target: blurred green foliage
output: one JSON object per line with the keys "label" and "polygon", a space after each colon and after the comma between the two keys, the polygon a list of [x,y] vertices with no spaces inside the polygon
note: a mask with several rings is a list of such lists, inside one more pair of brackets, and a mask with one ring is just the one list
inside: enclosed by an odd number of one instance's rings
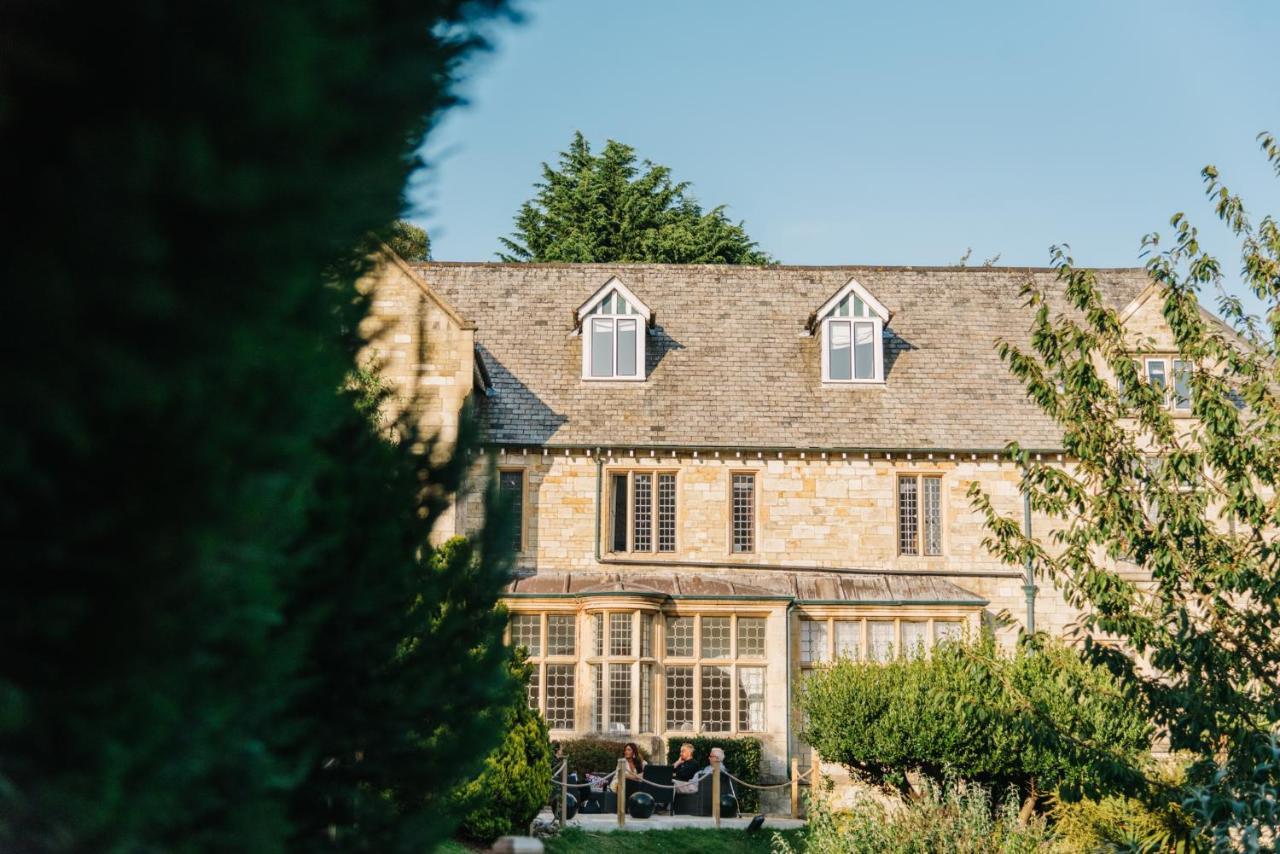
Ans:
{"label": "blurred green foliage", "polygon": [[508,690],[493,605],[507,565],[500,546],[482,537],[476,558],[432,560],[426,534],[463,474],[459,460],[434,467],[416,452],[410,424],[388,434],[355,405],[353,331],[366,308],[352,285],[367,263],[367,235],[388,236],[424,135],[448,105],[460,62],[483,43],[477,27],[503,5],[499,0],[332,0],[205,4],[145,2],[87,5],[51,0],[8,6],[0,39],[0,207],[6,243],[0,262],[6,325],[0,371],[7,398],[0,434],[0,536],[7,568],[0,593],[0,848],[38,851],[425,850],[453,826],[441,796],[472,773],[497,733],[476,711]]}

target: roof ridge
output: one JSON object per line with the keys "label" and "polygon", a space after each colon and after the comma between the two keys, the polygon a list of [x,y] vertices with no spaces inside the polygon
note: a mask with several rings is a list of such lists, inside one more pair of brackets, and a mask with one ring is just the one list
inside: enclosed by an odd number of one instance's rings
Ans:
{"label": "roof ridge", "polygon": [[[802,271],[806,270],[823,271],[853,270],[895,272],[1008,273],[1026,272],[1041,273],[1057,273],[1059,268],[1052,267],[1021,265],[974,266],[936,265],[892,265],[855,263],[820,265],[788,264],[767,265],[683,264],[648,262],[524,262],[432,260],[428,261],[405,262],[415,268],[428,268],[433,266],[517,269],[560,269],[623,268],[642,269],[646,268],[747,271]],[[1094,272],[1113,273],[1147,273],[1143,266],[1128,267],[1082,267]]]}

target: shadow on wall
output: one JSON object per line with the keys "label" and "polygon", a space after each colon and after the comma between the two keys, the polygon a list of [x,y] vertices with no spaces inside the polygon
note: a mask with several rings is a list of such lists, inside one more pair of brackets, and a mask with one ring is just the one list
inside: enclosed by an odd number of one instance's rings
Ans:
{"label": "shadow on wall", "polygon": [[884,375],[886,383],[892,374],[894,365],[901,354],[918,348],[892,330],[886,330],[886,336],[884,340]]}

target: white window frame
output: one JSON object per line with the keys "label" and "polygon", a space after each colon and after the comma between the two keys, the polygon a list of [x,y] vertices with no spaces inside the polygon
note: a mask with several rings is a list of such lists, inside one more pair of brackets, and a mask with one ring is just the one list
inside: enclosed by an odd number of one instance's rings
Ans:
{"label": "white window frame", "polygon": [[[822,382],[838,386],[853,385],[884,385],[884,329],[890,318],[888,310],[855,279],[851,280],[818,309],[816,316],[819,320],[819,342],[821,354]],[[830,368],[831,322],[848,322],[850,326],[850,355],[851,377],[847,379],[832,379]],[[856,328],[858,323],[868,323],[872,324],[873,374],[870,378],[856,378]],[[848,316],[834,317],[831,313],[849,295],[859,298],[869,312],[863,317]]]}
{"label": "white window frame", "polygon": [[[605,382],[644,382],[647,378],[646,355],[648,331],[652,315],[650,309],[642,303],[636,295],[615,277],[610,279],[587,300],[576,312],[577,326],[575,333],[582,337],[582,364],[581,377],[582,381]],[[612,372],[606,376],[595,376],[592,371],[592,361],[594,342],[593,330],[597,322],[607,323],[612,330],[613,351],[611,355]],[[619,375],[617,371],[618,341],[618,321],[632,321],[636,323],[635,350],[636,375]],[[597,305],[616,293],[629,304],[634,313],[625,314],[603,313],[590,313]]]}

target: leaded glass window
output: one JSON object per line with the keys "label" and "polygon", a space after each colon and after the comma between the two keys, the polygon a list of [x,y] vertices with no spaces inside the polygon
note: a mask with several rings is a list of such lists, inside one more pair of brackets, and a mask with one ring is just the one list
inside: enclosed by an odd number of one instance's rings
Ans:
{"label": "leaded glass window", "polygon": [[509,512],[510,516],[508,534],[512,548],[515,552],[520,552],[523,548],[523,492],[524,476],[523,471],[515,470],[507,470],[499,472],[499,483],[500,491],[505,500],[509,502]]}
{"label": "leaded glass window", "polygon": [[862,621],[835,621],[834,626],[835,654],[837,657],[857,660],[861,659],[862,633]]}
{"label": "leaded glass window", "polygon": [[658,474],[658,552],[674,552],[676,548],[676,476],[672,474]]}
{"label": "leaded glass window", "polygon": [[707,732],[728,732],[731,727],[731,711],[732,669],[727,666],[705,666],[701,667],[701,689],[702,731]]}
{"label": "leaded glass window", "polygon": [[826,620],[800,620],[801,659],[802,663],[820,663],[828,661],[829,657],[828,644],[828,628]]}
{"label": "leaded glass window", "polygon": [[632,478],[633,490],[633,551],[652,551],[652,475],[635,473]]}
{"label": "leaded glass window", "polygon": [[538,669],[536,667],[531,670],[529,678],[526,684],[527,699],[528,707],[532,710],[536,711],[540,710],[539,679]]}
{"label": "leaded glass window", "polygon": [[692,657],[694,653],[694,617],[667,617],[666,644],[666,655],[670,657]]}
{"label": "leaded glass window", "polygon": [[738,672],[738,714],[739,718],[738,725],[739,730],[749,732],[762,732],[765,727],[765,669],[760,667],[739,667]]}
{"label": "leaded glass window", "polygon": [[732,550],[736,553],[749,553],[754,551],[755,505],[754,499],[755,483],[755,474],[739,474],[732,475]]}
{"label": "leaded glass window", "polygon": [[632,612],[611,612],[609,616],[609,655],[614,656],[633,656],[632,639]]}
{"label": "leaded glass window", "polygon": [[766,655],[765,638],[765,618],[738,617],[737,622],[737,653],[739,657],[762,657]]}
{"label": "leaded glass window", "polygon": [[519,614],[512,617],[511,622],[511,646],[525,648],[530,656],[539,656],[541,652],[541,614]]}
{"label": "leaded glass window", "polygon": [[643,663],[639,665],[639,712],[640,716],[639,727],[640,732],[652,732],[652,702],[651,695],[653,672],[653,664]]}
{"label": "leaded glass window", "polygon": [[688,666],[667,666],[665,670],[666,720],[666,728],[671,730],[692,731],[694,726],[694,669]]}
{"label": "leaded glass window", "polygon": [[893,621],[879,621],[874,620],[868,621],[869,653],[870,661],[885,662],[893,659],[896,643],[895,625]]}
{"label": "leaded glass window", "polygon": [[898,538],[900,555],[942,555],[942,478],[938,476],[924,476],[911,475],[898,477]]}
{"label": "leaded glass window", "polygon": [[598,732],[604,730],[604,699],[603,668],[601,664],[591,665],[591,671],[594,697],[593,708],[593,724],[592,729]]}
{"label": "leaded glass window", "polygon": [[953,621],[947,620],[939,620],[934,623],[935,642],[956,641],[962,637],[962,622],[958,620]]}
{"label": "leaded glass window", "polygon": [[729,658],[731,654],[730,641],[730,617],[707,617],[703,616],[701,620],[701,650],[700,654],[702,658]]}
{"label": "leaded glass window", "polygon": [[548,726],[553,729],[573,729],[575,725],[575,667],[570,664],[556,664],[546,666],[547,677],[546,718]]}
{"label": "leaded glass window", "polygon": [[653,656],[653,635],[654,615],[650,613],[641,613],[640,618],[640,657],[649,657]]}
{"label": "leaded glass window", "polygon": [[577,619],[575,615],[560,615],[552,614],[547,616],[547,654],[551,656],[571,656],[576,654],[576,627]]}
{"label": "leaded glass window", "polygon": [[632,666],[628,664],[610,663],[609,668],[609,731],[617,733],[629,733],[631,729],[631,694]]}
{"label": "leaded glass window", "polygon": [[907,657],[912,657],[924,654],[927,648],[928,626],[927,621],[910,621],[904,620],[901,624],[903,650]]}

